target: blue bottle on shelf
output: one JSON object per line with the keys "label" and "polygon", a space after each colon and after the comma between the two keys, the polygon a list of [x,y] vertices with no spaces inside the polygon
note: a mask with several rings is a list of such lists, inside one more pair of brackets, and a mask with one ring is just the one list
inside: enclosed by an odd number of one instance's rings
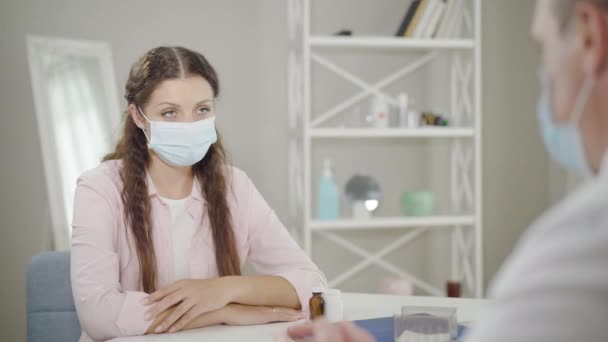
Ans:
{"label": "blue bottle on shelf", "polygon": [[337,220],[339,217],[339,194],[338,187],[334,181],[331,166],[331,160],[325,160],[321,177],[319,181],[318,190],[318,197],[317,201],[318,209],[317,211],[319,220]]}

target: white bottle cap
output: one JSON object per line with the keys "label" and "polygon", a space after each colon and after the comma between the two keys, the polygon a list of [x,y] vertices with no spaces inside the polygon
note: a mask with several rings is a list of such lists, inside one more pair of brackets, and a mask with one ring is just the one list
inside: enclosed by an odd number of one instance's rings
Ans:
{"label": "white bottle cap", "polygon": [[330,159],[325,159],[323,164],[323,177],[330,178],[334,177],[333,176],[332,168],[332,164]]}
{"label": "white bottle cap", "polygon": [[338,289],[327,289],[323,291],[323,295],[326,296],[337,296],[341,295],[341,291]]}
{"label": "white bottle cap", "polygon": [[313,287],[312,290],[313,293],[322,293],[324,292],[322,288],[320,287]]}

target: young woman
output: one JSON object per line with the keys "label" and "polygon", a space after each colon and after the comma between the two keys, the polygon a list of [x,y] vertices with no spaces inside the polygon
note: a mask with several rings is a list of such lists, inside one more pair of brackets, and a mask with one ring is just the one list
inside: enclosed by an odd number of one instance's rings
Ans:
{"label": "young woman", "polygon": [[[81,341],[104,340],[120,336],[170,332],[219,324],[244,325],[301,319],[313,286],[326,286],[325,277],[299,248],[245,173],[226,164],[224,148],[215,128],[215,100],[220,92],[218,78],[213,68],[202,55],[182,47],[160,47],[147,52],[133,65],[126,86],[125,97],[128,103],[123,134],[114,152],[105,157],[103,164],[79,177],[75,198],[71,260],[72,285],[76,308],[83,331]],[[241,270],[245,262],[251,263],[260,276],[242,276]]]}

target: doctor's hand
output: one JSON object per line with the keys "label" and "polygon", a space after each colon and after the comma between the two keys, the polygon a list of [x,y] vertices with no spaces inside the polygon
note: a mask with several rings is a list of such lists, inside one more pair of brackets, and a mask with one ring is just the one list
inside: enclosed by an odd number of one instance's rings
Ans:
{"label": "doctor's hand", "polygon": [[334,325],[324,320],[318,320],[310,324],[292,327],[287,330],[287,336],[297,342],[301,341],[312,342],[374,342],[374,338],[365,331],[348,322],[344,322]]}
{"label": "doctor's hand", "polygon": [[171,284],[151,294],[144,300],[144,304],[151,306],[146,313],[145,319],[156,318],[163,313],[167,312],[167,309],[174,307],[172,311],[158,324],[154,330],[155,333],[178,331],[202,314],[209,313],[225,307],[232,299],[234,292],[230,287],[230,283],[224,278],[214,278],[212,279],[184,279]]}

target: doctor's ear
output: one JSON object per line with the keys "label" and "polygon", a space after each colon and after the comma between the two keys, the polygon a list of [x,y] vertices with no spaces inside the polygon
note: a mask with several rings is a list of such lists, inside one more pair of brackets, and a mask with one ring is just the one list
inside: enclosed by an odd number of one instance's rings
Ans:
{"label": "doctor's ear", "polygon": [[575,15],[579,24],[578,30],[580,35],[581,45],[586,72],[598,78],[604,73],[608,71],[608,13],[599,5],[588,2],[581,2],[576,6]]}
{"label": "doctor's ear", "polygon": [[146,129],[145,120],[143,116],[140,112],[138,108],[135,104],[131,103],[128,108],[132,119],[135,124],[141,129]]}

